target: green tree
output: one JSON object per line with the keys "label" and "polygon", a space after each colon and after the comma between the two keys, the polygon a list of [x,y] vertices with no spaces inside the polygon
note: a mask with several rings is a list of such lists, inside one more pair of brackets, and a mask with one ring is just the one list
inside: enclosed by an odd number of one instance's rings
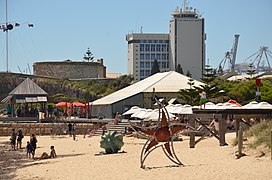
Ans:
{"label": "green tree", "polygon": [[192,75],[189,70],[188,70],[186,74],[187,77],[192,77]]}
{"label": "green tree", "polygon": [[202,73],[203,78],[201,79],[203,83],[209,84],[213,81],[215,80],[216,76],[215,71],[210,65],[206,65],[204,69],[203,74]]}
{"label": "green tree", "polygon": [[151,70],[151,75],[153,75],[159,72],[160,72],[159,66],[157,60],[158,59],[155,59]]}
{"label": "green tree", "polygon": [[183,74],[183,70],[180,64],[179,63],[175,70],[177,72],[181,74]]}
{"label": "green tree", "polygon": [[249,74],[251,79],[252,79],[254,74],[256,74],[256,69],[255,71],[254,64],[252,63],[249,64],[249,68],[246,72],[248,76]]}
{"label": "green tree", "polygon": [[188,89],[181,89],[179,90],[178,99],[182,100],[183,102],[184,100],[184,103],[192,105],[197,105],[198,101],[197,102],[198,92],[195,88],[194,85],[195,84],[193,79],[191,78],[189,78],[187,84],[191,87]]}

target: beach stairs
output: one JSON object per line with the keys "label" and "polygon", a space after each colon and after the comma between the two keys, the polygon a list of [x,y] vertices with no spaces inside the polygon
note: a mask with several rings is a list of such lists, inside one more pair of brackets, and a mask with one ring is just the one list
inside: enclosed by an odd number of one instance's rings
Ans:
{"label": "beach stairs", "polygon": [[[119,124],[114,124],[113,122],[109,122],[106,126],[106,131],[104,132],[113,131],[117,131],[119,133],[124,132],[127,127],[127,130],[129,126],[130,126],[128,121],[126,120],[122,120],[124,121],[117,123]],[[95,134],[96,135],[102,135],[103,131],[101,128],[97,130]]]}

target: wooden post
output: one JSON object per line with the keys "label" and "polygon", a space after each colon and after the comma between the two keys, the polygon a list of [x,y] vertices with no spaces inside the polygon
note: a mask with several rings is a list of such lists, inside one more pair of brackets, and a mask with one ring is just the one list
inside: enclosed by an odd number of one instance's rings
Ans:
{"label": "wooden post", "polygon": [[220,146],[223,146],[228,145],[225,141],[225,134],[226,130],[225,123],[224,119],[221,117],[220,116],[219,123],[219,140]]}
{"label": "wooden post", "polygon": [[271,161],[272,159],[272,128],[271,131],[271,145],[270,143],[271,151]]}
{"label": "wooden post", "polygon": [[[195,146],[195,132],[191,132],[189,133],[190,137],[190,148],[194,148]],[[189,125],[194,128],[195,128],[195,120],[193,117],[189,119]]]}
{"label": "wooden post", "polygon": [[243,140],[243,130],[241,129],[239,129],[238,134],[238,155],[241,156],[242,154]]}
{"label": "wooden post", "polygon": [[240,118],[235,120],[237,121],[235,122],[236,124],[236,138],[238,138],[238,132],[240,128]]}
{"label": "wooden post", "polygon": [[243,144],[243,129],[242,125],[244,124],[240,123],[240,125],[238,133],[238,154],[236,154],[236,156],[238,159],[244,156],[246,155],[242,152]]}

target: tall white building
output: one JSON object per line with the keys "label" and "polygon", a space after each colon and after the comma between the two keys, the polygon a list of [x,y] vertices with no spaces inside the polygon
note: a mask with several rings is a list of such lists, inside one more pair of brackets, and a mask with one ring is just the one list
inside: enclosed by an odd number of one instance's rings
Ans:
{"label": "tall white building", "polygon": [[161,72],[168,71],[170,70],[170,64],[169,51],[170,53],[169,44],[169,34],[156,34],[136,33],[132,34],[129,34],[125,37],[128,42],[128,74],[133,75],[136,82],[150,76],[152,67],[155,59],[157,60]]}
{"label": "tall white building", "polygon": [[180,64],[185,75],[189,71],[193,78],[198,80],[202,77],[203,71],[205,64],[205,41],[204,22],[204,18],[199,17],[195,9],[189,8],[184,5],[182,9],[176,9],[172,14],[172,18],[170,21],[170,30],[169,34],[170,38],[170,46],[171,52],[170,54],[172,71]]}
{"label": "tall white building", "polygon": [[179,63],[180,64],[185,75],[188,71],[194,79],[200,80],[202,76],[205,63],[205,41],[204,22],[204,18],[199,17],[195,9],[186,7],[186,0],[184,0],[183,7],[182,9],[176,9],[172,14],[172,18],[170,21],[170,25],[169,34],[144,34],[146,33],[129,34],[125,37],[128,42],[128,74],[133,75],[135,80],[137,81],[141,80],[150,75],[154,60],[157,59],[160,67],[160,72],[164,71],[175,70]]}

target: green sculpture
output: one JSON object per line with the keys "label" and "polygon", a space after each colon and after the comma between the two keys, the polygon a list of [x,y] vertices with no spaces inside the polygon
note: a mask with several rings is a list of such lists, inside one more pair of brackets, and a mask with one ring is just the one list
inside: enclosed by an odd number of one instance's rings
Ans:
{"label": "green sculpture", "polygon": [[119,134],[115,131],[110,131],[106,133],[101,137],[100,146],[101,148],[105,149],[106,153],[107,154],[118,153],[118,152],[124,144],[123,139],[123,135]]}

